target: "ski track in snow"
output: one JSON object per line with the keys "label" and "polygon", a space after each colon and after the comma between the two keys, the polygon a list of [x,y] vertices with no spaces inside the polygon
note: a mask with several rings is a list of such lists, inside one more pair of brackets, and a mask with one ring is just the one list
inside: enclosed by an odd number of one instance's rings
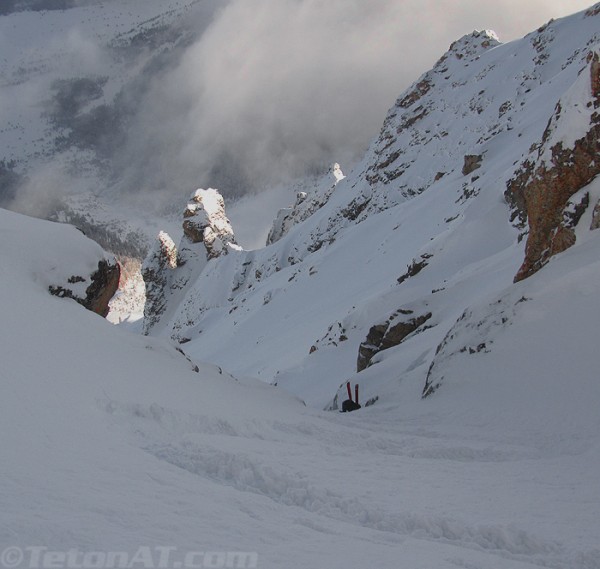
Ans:
{"label": "ski track in snow", "polygon": [[[558,540],[543,538],[517,523],[469,523],[458,517],[437,514],[433,508],[415,511],[410,506],[413,501],[410,496],[426,490],[427,479],[438,485],[440,481],[439,469],[454,480],[463,480],[467,488],[472,481],[476,485],[487,478],[491,484],[500,480],[495,472],[498,463],[512,463],[506,474],[526,477],[533,469],[543,471],[550,456],[538,449],[508,445],[502,450],[496,441],[486,445],[478,441],[458,441],[438,431],[416,433],[393,418],[355,421],[336,415],[322,415],[301,423],[256,420],[240,428],[223,419],[210,420],[192,415],[184,416],[157,406],[123,406],[104,402],[102,407],[113,416],[120,417],[121,425],[129,425],[133,418],[135,436],[142,448],[157,459],[209,482],[266,498],[281,506],[300,509],[311,515],[311,525],[328,528],[328,519],[376,531],[379,539],[387,540],[386,534],[434,542],[484,553],[498,559],[557,569],[595,569],[600,567],[600,551],[574,552]],[[481,567],[462,562],[457,557],[453,562],[459,567]],[[364,488],[365,481],[370,481],[379,488]],[[344,473],[344,484],[340,485],[339,472]],[[421,471],[422,479],[415,479],[415,471]],[[388,492],[397,494],[387,502]]]}

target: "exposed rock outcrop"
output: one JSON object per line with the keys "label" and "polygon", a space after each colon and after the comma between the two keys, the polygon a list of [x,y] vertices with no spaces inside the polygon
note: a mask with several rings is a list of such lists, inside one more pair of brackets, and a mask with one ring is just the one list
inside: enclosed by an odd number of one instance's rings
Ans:
{"label": "exposed rock outcrop", "polygon": [[529,230],[524,261],[515,278],[516,282],[533,274],[546,264],[552,256],[563,251],[575,243],[574,227],[588,204],[584,198],[576,204],[569,204],[571,197],[591,182],[600,172],[600,111],[600,57],[597,51],[588,55],[588,66],[564,98],[558,102],[534,156],[526,160],[507,185],[507,199],[517,211],[516,215],[528,221]]}
{"label": "exposed rock outcrop", "polygon": [[[325,184],[327,185],[326,189],[322,194],[315,191],[309,193],[305,191],[298,191],[296,195],[296,201],[292,207],[284,208],[280,209],[269,233],[267,239],[267,245],[274,243],[286,235],[293,226],[305,220],[317,210],[325,204],[331,195],[338,183],[345,178],[339,163],[334,163],[331,167]],[[333,177],[333,183],[330,182]]]}
{"label": "exposed rock outcrop", "polygon": [[592,220],[590,228],[592,230],[599,229],[600,227],[600,199],[596,204],[594,208],[593,213]]}
{"label": "exposed rock outcrop", "polygon": [[481,167],[482,159],[482,155],[465,155],[463,164],[462,173],[465,176],[471,173],[477,169]]}
{"label": "exposed rock outcrop", "polygon": [[177,249],[171,237],[165,232],[161,231],[158,235],[153,247],[149,252],[142,266],[142,275],[146,290],[146,302],[144,308],[144,318],[143,331],[146,335],[152,327],[159,321],[166,309],[167,295],[171,273],[177,266]]}
{"label": "exposed rock outcrop", "polygon": [[[418,316],[413,316],[414,311],[406,309],[400,309],[385,322],[372,326],[365,341],[359,345],[359,353],[357,361],[357,372],[364,370],[369,366],[373,357],[378,353],[382,351],[401,344],[407,337],[419,328],[432,317],[431,311]],[[394,322],[400,318],[400,322]]]}
{"label": "exposed rock outcrop", "polygon": [[120,268],[120,273],[119,288],[117,292],[110,301],[109,305],[110,309],[107,317],[111,323],[117,324],[143,313],[143,309],[145,304],[145,287],[141,272],[141,259],[122,255],[117,257]]}
{"label": "exposed rock outcrop", "polygon": [[120,277],[120,268],[118,263],[112,264],[105,260],[101,260],[98,264],[98,269],[91,276],[91,284],[86,290],[86,298],[82,304],[90,310],[104,317],[109,313],[109,302],[118,289]]}
{"label": "exposed rock outcrop", "polygon": [[146,302],[144,310],[143,334],[147,334],[161,319],[165,313],[171,300],[176,304],[188,285],[198,276],[208,261],[227,254],[232,250],[239,250],[231,224],[225,213],[224,201],[218,190],[210,188],[206,190],[199,189],[192,193],[183,215],[183,235],[178,248],[166,232],[160,232],[154,245],[148,254],[142,266],[142,274],[146,289]]}
{"label": "exposed rock outcrop", "polygon": [[184,212],[183,230],[185,235],[191,243],[203,243],[206,250],[207,259],[212,259],[228,252],[228,246],[236,245],[235,236],[229,220],[226,215],[224,201],[218,190],[210,188],[206,190],[199,189],[194,192]]}
{"label": "exposed rock outcrop", "polygon": [[[103,259],[98,262],[98,268],[90,275],[86,277],[79,275],[74,275],[69,278],[67,283],[59,285],[49,285],[49,292],[54,295],[63,298],[71,298],[89,310],[106,318],[109,311],[109,302],[116,292],[119,286],[120,272],[119,264],[115,261],[110,261]],[[91,283],[82,291],[81,289],[87,282]]]}

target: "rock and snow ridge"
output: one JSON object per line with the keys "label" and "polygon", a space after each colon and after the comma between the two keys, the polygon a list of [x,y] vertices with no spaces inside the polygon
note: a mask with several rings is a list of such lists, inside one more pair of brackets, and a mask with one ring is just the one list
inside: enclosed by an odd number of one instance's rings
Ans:
{"label": "rock and snow ridge", "polygon": [[[284,386],[316,406],[329,406],[338,386],[349,380],[364,383],[365,398],[374,400],[398,381],[415,381],[427,395],[432,392],[431,370],[449,332],[469,307],[493,294],[504,295],[536,242],[538,210],[549,218],[541,232],[554,235],[569,223],[569,238],[559,242],[572,244],[587,211],[598,210],[594,154],[597,150],[597,52],[600,45],[599,4],[586,11],[551,22],[519,40],[502,45],[492,31],[474,32],[455,42],[444,56],[400,97],[389,112],[380,133],[362,161],[348,176],[326,177],[310,191],[298,195],[295,206],[280,213],[264,250],[243,251],[207,262],[179,293],[179,302],[171,303],[155,332],[186,343],[186,350],[202,359],[216,362],[237,374],[256,377]],[[403,322],[418,324],[399,336],[397,348],[389,337],[368,356],[369,367],[357,374],[356,363],[361,345],[369,345],[369,331],[378,326],[393,328]],[[542,202],[527,185],[531,173],[543,180],[543,172],[526,167],[552,153],[563,173]],[[403,362],[388,380],[372,381],[370,368],[389,357]],[[570,164],[576,153],[585,164],[574,181]],[[538,270],[565,246],[542,252]],[[466,352],[485,353],[484,340],[464,347]]]}
{"label": "rock and snow ridge", "polygon": [[147,256],[142,267],[142,274],[146,288],[146,300],[144,308],[143,333],[148,334],[161,320],[165,320],[165,313],[171,304],[171,309],[184,299],[183,294],[190,283],[194,282],[208,261],[226,255],[231,251],[239,251],[231,225],[225,214],[224,200],[217,190],[211,188],[194,190],[184,211],[183,234],[178,249],[168,233],[160,231],[154,247]]}

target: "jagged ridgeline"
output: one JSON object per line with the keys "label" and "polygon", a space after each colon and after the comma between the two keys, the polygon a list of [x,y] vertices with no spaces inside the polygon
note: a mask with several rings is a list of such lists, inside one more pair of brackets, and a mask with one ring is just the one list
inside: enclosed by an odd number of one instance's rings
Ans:
{"label": "jagged ridgeline", "polygon": [[387,115],[380,132],[363,159],[345,178],[337,164],[332,173],[298,195],[294,204],[279,213],[264,249],[246,252],[237,247],[216,192],[196,193],[185,214],[185,235],[179,248],[163,235],[144,264],[149,302],[145,316],[145,333],[171,336],[196,357],[217,362],[233,372],[289,386],[297,394],[309,393],[317,382],[322,405],[335,408],[336,390],[348,380],[360,384],[363,401],[381,401],[400,385],[419,385],[417,392],[432,395],[443,383],[461,382],[465,362],[478,362],[481,375],[500,349],[497,341],[511,325],[515,330],[534,295],[529,289],[554,277],[544,268],[560,253],[595,238],[594,230],[600,225],[599,147],[600,121],[600,3],[585,11],[547,24],[519,40],[503,45],[492,31],[475,31],[454,42],[437,63],[400,96]]}

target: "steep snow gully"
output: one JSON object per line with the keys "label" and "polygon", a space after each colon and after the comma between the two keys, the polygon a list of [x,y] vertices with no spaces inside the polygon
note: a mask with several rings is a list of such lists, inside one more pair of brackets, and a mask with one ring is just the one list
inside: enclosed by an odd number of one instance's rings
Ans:
{"label": "steep snow gully", "polygon": [[[594,79],[600,12],[599,4],[584,12],[549,24],[519,41],[502,46],[491,32],[476,32],[456,42],[445,56],[397,101],[365,159],[346,177],[335,167],[334,176],[303,188],[294,207],[280,213],[266,248],[247,252],[238,247],[216,191],[195,192],[186,212],[187,232],[179,247],[164,233],[144,265],[152,276],[154,314],[146,314],[146,335],[133,334],[86,310],[71,299],[49,295],[49,287],[65,283],[81,288],[106,253],[72,227],[32,219],[0,209],[0,356],[0,569],[201,569],[205,567],[473,569],[600,569],[600,413],[600,389],[596,361],[600,287],[600,179],[590,179],[562,205],[553,230],[567,232],[571,246],[544,261],[526,278],[512,282],[523,261],[530,214],[539,203],[529,183],[529,164],[554,159],[580,140],[597,117]],[[376,401],[354,413],[337,413],[347,380],[361,385],[361,402]],[[520,175],[512,211],[504,196],[517,169]],[[361,345],[369,362],[356,366]],[[570,129],[563,117],[578,116]]]}
{"label": "steep snow gully", "polygon": [[[595,387],[573,381],[567,388],[555,378],[547,387],[513,378],[508,390],[498,381],[475,382],[442,391],[422,402],[418,384],[400,384],[398,398],[352,414],[329,413],[312,409],[280,389],[258,382],[236,380],[215,366],[191,363],[167,341],[126,333],[72,301],[48,295],[48,282],[94,268],[101,250],[72,228],[1,212],[3,247],[0,253],[4,270],[0,279],[0,307],[6,324],[2,326],[2,366],[0,492],[2,500],[0,531],[4,567],[158,567],[387,567],[523,569],[536,567],[591,569],[600,567],[597,512],[597,476],[600,454]],[[597,298],[599,264],[595,239],[552,264],[556,279],[528,279],[531,311],[512,326],[523,330],[508,340],[519,342],[558,299]],[[591,310],[581,317],[581,327],[592,326],[597,314]],[[22,563],[10,565],[7,551],[23,553]],[[553,330],[566,313],[559,310],[548,324]],[[174,563],[163,563],[166,550]],[[575,401],[579,408],[560,410]],[[583,270],[583,281],[571,277]]]}

